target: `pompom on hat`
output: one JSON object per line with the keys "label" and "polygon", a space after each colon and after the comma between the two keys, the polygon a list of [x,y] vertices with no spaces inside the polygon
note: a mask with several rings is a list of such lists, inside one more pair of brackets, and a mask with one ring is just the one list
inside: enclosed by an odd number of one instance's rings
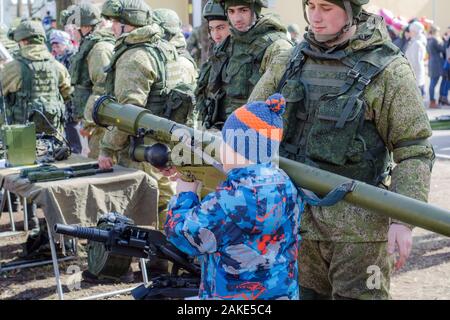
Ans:
{"label": "pompom on hat", "polygon": [[281,94],[277,93],[268,98],[265,102],[253,102],[245,105],[237,109],[229,116],[224,125],[222,131],[223,141],[232,149],[249,160],[255,163],[263,163],[272,161],[274,156],[278,153],[279,146],[283,136],[283,121],[282,116],[285,112],[286,106],[285,98]]}

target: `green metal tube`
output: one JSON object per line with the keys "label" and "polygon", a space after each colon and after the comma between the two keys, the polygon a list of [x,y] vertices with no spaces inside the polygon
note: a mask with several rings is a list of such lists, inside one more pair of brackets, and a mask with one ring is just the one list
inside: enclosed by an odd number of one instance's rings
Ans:
{"label": "green metal tube", "polygon": [[[356,188],[344,198],[346,202],[375,212],[446,236],[450,236],[450,211],[439,207],[372,186],[362,182],[356,181]],[[221,137],[207,132],[201,132],[166,119],[155,116],[145,109],[134,106],[117,104],[113,100],[102,97],[98,100],[94,109],[93,117],[99,125],[108,126],[115,126],[131,135],[139,134],[140,129],[144,129],[148,135],[163,143],[173,143],[171,136],[175,130],[180,129],[198,139],[203,138],[206,142],[201,146],[204,147],[212,142],[220,143]],[[310,190],[320,195],[324,195],[339,185],[353,180],[319,169],[284,158],[280,158],[280,167],[287,173],[297,186]]]}

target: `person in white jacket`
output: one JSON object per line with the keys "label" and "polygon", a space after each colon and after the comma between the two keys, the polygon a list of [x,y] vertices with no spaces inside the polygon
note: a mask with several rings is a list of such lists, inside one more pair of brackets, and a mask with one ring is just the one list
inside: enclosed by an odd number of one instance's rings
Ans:
{"label": "person in white jacket", "polygon": [[423,96],[425,95],[425,84],[426,80],[425,65],[426,47],[427,41],[426,37],[424,33],[424,26],[419,22],[417,21],[410,24],[409,28],[410,30],[411,40],[406,50],[405,54],[413,69],[416,77],[416,82]]}

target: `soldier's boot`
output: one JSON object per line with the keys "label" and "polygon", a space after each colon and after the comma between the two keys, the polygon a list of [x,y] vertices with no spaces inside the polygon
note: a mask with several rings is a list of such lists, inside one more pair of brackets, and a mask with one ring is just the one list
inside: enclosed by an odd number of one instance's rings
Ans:
{"label": "soldier's boot", "polygon": [[436,100],[430,100],[429,108],[431,109],[435,109],[439,108],[438,104],[437,104]]}
{"label": "soldier's boot", "polygon": [[331,298],[332,297],[317,293],[315,290],[299,286],[300,300],[331,300]]}

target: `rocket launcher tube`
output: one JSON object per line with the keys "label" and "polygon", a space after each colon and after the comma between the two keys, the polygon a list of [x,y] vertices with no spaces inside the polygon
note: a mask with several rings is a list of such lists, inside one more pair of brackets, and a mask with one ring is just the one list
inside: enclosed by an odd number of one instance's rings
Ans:
{"label": "rocket launcher tube", "polygon": [[[352,204],[400,221],[426,229],[450,237],[450,211],[442,208],[373,186],[359,181],[355,181],[355,188],[345,196],[344,200]],[[145,134],[162,143],[172,146],[174,142],[172,136],[177,130],[185,132],[196,139],[201,138],[201,148],[205,149],[209,143],[220,143],[221,137],[208,132],[202,132],[160,117],[151,114],[148,110],[135,106],[118,104],[112,97],[101,97],[96,103],[93,113],[93,118],[99,126],[117,126],[119,130],[123,131],[131,135],[137,135],[144,130]],[[284,158],[279,158],[280,168],[286,172],[297,186],[314,192],[319,195],[323,196],[338,186],[354,180]]]}

